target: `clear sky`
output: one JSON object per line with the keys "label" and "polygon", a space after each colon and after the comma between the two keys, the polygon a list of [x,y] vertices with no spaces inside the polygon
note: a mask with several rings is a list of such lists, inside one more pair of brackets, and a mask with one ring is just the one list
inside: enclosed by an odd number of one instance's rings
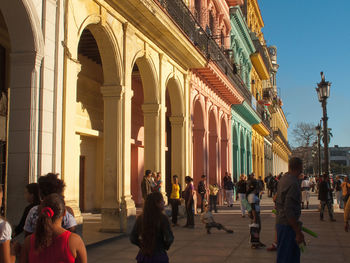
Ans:
{"label": "clear sky", "polygon": [[291,133],[296,123],[300,121],[317,123],[322,116],[321,104],[319,103],[315,89],[316,83],[320,81],[320,72],[324,71],[326,79],[332,82],[331,93],[327,106],[329,119],[328,126],[332,129],[333,137],[330,145],[350,146],[350,21],[349,17],[350,9],[350,0],[335,1],[319,0],[258,0],[265,25],[263,31],[268,45],[277,45],[277,59],[280,66],[278,73],[277,83],[284,104],[283,108],[290,124],[289,133],[290,144],[295,145]]}

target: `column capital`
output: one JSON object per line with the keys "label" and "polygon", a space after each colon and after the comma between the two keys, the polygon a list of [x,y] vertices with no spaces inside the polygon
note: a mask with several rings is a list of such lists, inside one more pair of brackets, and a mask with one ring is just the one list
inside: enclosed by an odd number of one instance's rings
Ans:
{"label": "column capital", "polygon": [[101,87],[101,92],[104,98],[105,97],[115,97],[119,98],[123,95],[124,91],[124,86],[120,85],[105,85]]}
{"label": "column capital", "polygon": [[183,116],[173,116],[169,118],[171,125],[172,126],[182,126],[184,125],[185,117]]}
{"label": "column capital", "polygon": [[141,107],[143,111],[144,115],[158,116],[159,114],[159,113],[161,106],[160,104],[155,103],[153,104],[143,104]]}

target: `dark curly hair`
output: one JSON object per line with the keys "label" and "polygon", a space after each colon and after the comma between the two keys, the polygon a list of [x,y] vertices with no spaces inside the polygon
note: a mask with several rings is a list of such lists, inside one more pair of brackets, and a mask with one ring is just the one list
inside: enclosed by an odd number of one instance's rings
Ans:
{"label": "dark curly hair", "polygon": [[[52,241],[53,233],[53,223],[58,219],[64,215],[65,211],[65,203],[62,196],[56,193],[54,193],[47,196],[42,202],[38,209],[39,215],[37,222],[35,233],[35,248],[38,250],[46,248],[51,245]],[[53,213],[52,215],[42,210],[48,208],[52,209]]]}
{"label": "dark curly hair", "polygon": [[28,192],[29,193],[33,195],[33,204],[35,205],[39,205],[40,203],[39,185],[38,183],[31,183],[26,185],[26,188]]}
{"label": "dark curly hair", "polygon": [[60,195],[63,196],[65,185],[63,181],[64,180],[59,179],[57,174],[52,173],[48,173],[48,174],[39,178],[38,181],[40,191],[40,195],[42,199],[51,194],[55,193]]}

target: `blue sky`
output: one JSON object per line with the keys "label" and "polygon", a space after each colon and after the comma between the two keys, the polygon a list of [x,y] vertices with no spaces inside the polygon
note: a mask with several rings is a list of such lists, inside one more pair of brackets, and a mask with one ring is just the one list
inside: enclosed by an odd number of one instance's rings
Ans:
{"label": "blue sky", "polygon": [[263,31],[268,45],[276,45],[278,49],[278,55],[277,59],[280,66],[277,80],[277,84],[280,89],[282,99],[284,104],[283,108],[290,124],[289,133],[289,139],[292,145],[294,144],[291,132],[298,121],[317,123],[322,116],[322,110],[315,91],[316,83],[320,81],[320,72],[324,71],[327,80],[332,82],[331,93],[327,106],[329,118],[328,126],[332,129],[333,137],[330,145],[350,146],[350,22],[349,18],[350,0],[333,1],[319,0],[296,0],[292,1],[282,0],[259,0],[260,7],[265,25]]}

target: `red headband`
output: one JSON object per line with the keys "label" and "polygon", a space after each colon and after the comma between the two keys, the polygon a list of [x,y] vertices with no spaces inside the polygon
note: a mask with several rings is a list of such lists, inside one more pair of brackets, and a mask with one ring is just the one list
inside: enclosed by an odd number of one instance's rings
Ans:
{"label": "red headband", "polygon": [[48,207],[44,207],[41,211],[41,213],[44,213],[42,214],[46,213],[49,218],[52,218],[54,215],[54,210],[53,212],[52,208]]}

